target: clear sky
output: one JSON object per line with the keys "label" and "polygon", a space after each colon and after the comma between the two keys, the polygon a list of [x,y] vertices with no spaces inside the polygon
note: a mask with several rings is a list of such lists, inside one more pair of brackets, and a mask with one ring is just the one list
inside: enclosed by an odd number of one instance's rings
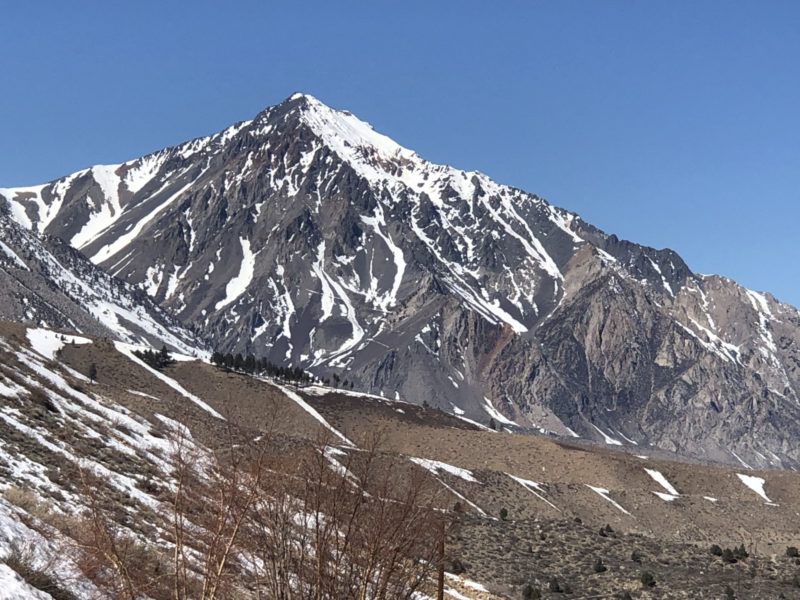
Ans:
{"label": "clear sky", "polygon": [[0,187],[40,183],[93,164],[118,162],[221,129],[301,90],[335,107],[346,108],[430,160],[483,171],[495,179],[538,194],[612,233],[644,244],[676,249],[697,272],[725,274],[752,288],[773,292],[780,299],[800,306],[800,1],[600,1],[341,1],[81,1],[34,0],[3,3],[0,36]]}

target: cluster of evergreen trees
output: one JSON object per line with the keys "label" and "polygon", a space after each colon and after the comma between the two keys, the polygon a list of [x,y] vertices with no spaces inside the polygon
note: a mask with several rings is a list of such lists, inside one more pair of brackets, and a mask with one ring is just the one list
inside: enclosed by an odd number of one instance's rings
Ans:
{"label": "cluster of evergreen trees", "polygon": [[263,375],[291,382],[297,384],[308,384],[312,382],[312,376],[298,367],[285,367],[276,365],[265,358],[257,358],[250,353],[246,357],[239,353],[235,355],[228,353],[213,352],[211,359],[212,364],[227,369],[255,375]]}
{"label": "cluster of evergreen trees", "polygon": [[715,556],[721,557],[724,562],[732,564],[750,557],[743,543],[738,547],[722,549],[719,545],[715,544],[710,547],[710,553]]}
{"label": "cluster of evergreen trees", "polygon": [[[346,379],[342,380],[338,374],[334,373],[332,376],[332,380],[334,387],[339,388],[340,386],[345,389],[349,388],[353,389],[355,383]],[[331,378],[326,377],[321,381],[327,386],[331,386]]]}
{"label": "cluster of evergreen trees", "polygon": [[132,353],[147,364],[152,367],[160,370],[171,365],[175,362],[165,345],[162,345],[161,350],[157,352],[152,350],[136,350]]}

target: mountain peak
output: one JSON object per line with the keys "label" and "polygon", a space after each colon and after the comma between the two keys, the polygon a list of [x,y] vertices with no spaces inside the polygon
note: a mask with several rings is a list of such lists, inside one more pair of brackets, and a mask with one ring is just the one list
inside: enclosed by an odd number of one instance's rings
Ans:
{"label": "mountain peak", "polygon": [[[800,461],[800,454],[790,442],[800,434],[800,376],[797,371],[800,330],[794,312],[766,296],[749,294],[731,282],[697,278],[675,253],[643,247],[610,235],[526,192],[494,182],[488,176],[426,161],[347,111],[332,108],[309,94],[296,93],[247,122],[116,166],[94,167],[43,186],[0,191],[17,223],[67,240],[97,265],[139,289],[210,341],[217,350],[264,357],[276,363],[305,367],[324,377],[336,372],[368,391],[419,399],[481,422],[503,416],[521,426],[624,443],[652,443],[719,460],[736,460],[729,450],[758,467],[774,460]],[[739,436],[745,393],[754,399],[748,419],[765,419],[780,404],[787,424],[779,431],[762,427],[752,441]],[[0,236],[13,255],[0,244],[0,261],[29,277],[16,260],[26,254]],[[28,305],[19,300],[19,314],[27,315]]]}
{"label": "mountain peak", "polygon": [[371,124],[356,117],[352,112],[331,107],[310,94],[295,92],[278,106],[294,111],[305,125],[309,127],[322,142],[336,152],[343,159],[351,163],[363,163],[365,155],[379,155],[376,157],[384,160],[401,158],[421,160],[416,153],[402,146],[387,136],[376,131]]}

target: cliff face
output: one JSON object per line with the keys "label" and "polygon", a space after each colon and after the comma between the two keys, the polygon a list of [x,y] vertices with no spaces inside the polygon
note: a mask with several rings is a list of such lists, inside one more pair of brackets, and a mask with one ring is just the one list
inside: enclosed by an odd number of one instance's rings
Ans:
{"label": "cliff face", "polygon": [[362,389],[438,406],[476,420],[582,436],[611,444],[648,444],[706,458],[763,466],[800,461],[797,445],[800,317],[797,310],[722,278],[698,276],[671,250],[656,250],[617,239],[533,195],[495,183],[482,174],[433,164],[381,135],[349,113],[333,110],[311,97],[298,94],[225,131],[119,165],[94,167],[43,186],[0,191],[18,225],[65,239],[99,267],[138,288],[221,350],[254,354],[302,366],[320,375],[336,372]]}

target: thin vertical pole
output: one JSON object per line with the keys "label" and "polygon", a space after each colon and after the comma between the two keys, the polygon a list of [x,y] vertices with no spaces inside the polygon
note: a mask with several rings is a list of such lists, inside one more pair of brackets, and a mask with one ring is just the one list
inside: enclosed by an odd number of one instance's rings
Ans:
{"label": "thin vertical pole", "polygon": [[441,521],[441,528],[439,541],[438,562],[438,575],[437,596],[437,600],[444,600],[444,573],[445,551],[445,523],[443,518]]}

